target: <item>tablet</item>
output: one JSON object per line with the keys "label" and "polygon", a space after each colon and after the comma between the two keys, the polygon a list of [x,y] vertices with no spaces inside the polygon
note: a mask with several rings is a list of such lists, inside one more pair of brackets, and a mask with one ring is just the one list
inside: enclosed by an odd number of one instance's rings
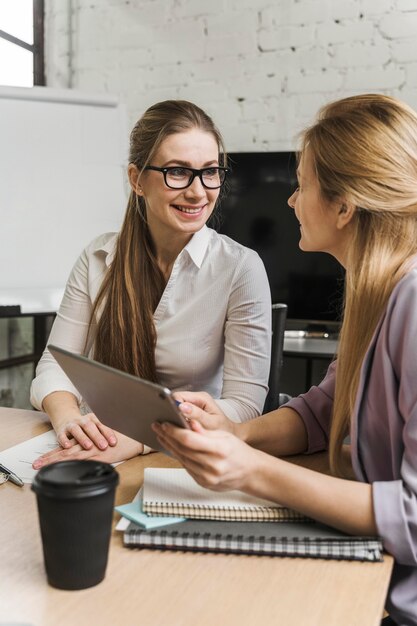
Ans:
{"label": "tablet", "polygon": [[181,427],[189,428],[188,422],[180,412],[170,390],[162,386],[145,380],[90,359],[84,356],[72,353],[57,346],[49,344],[48,348],[50,352],[81,395],[91,410],[100,420],[104,424],[156,450],[162,451],[163,449],[151,427],[153,422],[169,422]]}

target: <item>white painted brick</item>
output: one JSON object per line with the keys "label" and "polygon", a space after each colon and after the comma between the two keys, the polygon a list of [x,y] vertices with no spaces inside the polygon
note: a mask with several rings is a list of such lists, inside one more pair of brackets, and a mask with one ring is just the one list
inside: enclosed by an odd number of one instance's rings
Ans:
{"label": "white painted brick", "polygon": [[357,70],[348,70],[344,83],[344,87],[348,89],[361,89],[364,91],[391,89],[397,88],[405,81],[405,73],[403,69],[392,67],[387,68],[379,68]]}
{"label": "white painted brick", "polygon": [[254,55],[257,51],[257,43],[256,34],[254,31],[252,34],[244,37],[237,33],[221,37],[213,37],[207,38],[203,44],[204,51],[207,58],[224,58],[229,56],[244,55]]}
{"label": "white painted brick", "polygon": [[416,11],[416,1],[414,0],[397,0],[396,8],[400,11]]}
{"label": "white painted brick", "polygon": [[176,40],[167,40],[155,43],[152,48],[152,59],[154,63],[165,63],[183,61],[202,61],[205,57],[205,52],[200,43],[195,40],[187,38],[188,39]]}
{"label": "white painted brick", "polygon": [[195,78],[190,70],[185,70],[181,63],[171,63],[169,64],[151,64],[144,73],[143,81],[145,81],[146,85],[152,88],[175,86],[194,80]]}
{"label": "white painted brick", "polygon": [[83,49],[77,57],[76,64],[79,69],[96,69],[97,67],[109,69],[119,68],[120,64],[120,59],[121,55],[119,51],[115,51],[111,56],[108,51],[102,48],[95,48],[93,49]]}
{"label": "white painted brick", "polygon": [[292,118],[282,120],[282,124],[278,124],[277,122],[262,122],[257,125],[256,142],[262,144],[267,144],[272,141],[274,142],[279,141],[287,141],[290,139],[289,134],[289,129],[292,125]]}
{"label": "white painted brick", "polygon": [[203,59],[203,61],[190,63],[188,62],[182,63],[183,72],[186,76],[194,78],[198,80],[208,80],[225,82],[243,75],[246,69],[246,60],[239,56],[234,57],[229,56],[225,57]]}
{"label": "white painted brick", "polygon": [[283,85],[281,78],[274,76],[260,78],[256,76],[248,76],[241,79],[236,80],[228,86],[228,91],[231,96],[238,98],[244,98],[246,94],[255,94],[256,92],[257,97],[265,97],[278,96],[282,93]]}
{"label": "white painted brick", "polygon": [[46,4],[45,9],[45,68],[48,79],[48,83],[51,87],[68,88],[71,84],[69,57],[70,51],[69,25],[67,0],[62,3],[62,0],[58,3]]}
{"label": "white painted brick", "polygon": [[259,120],[268,120],[275,119],[279,113],[280,110],[287,108],[287,98],[281,98],[281,93],[277,96],[260,98],[257,94],[254,94],[247,99],[246,99],[241,103],[243,119],[250,122],[259,122]]}
{"label": "white painted brick", "polygon": [[393,61],[396,62],[400,62],[400,63],[413,61],[417,59],[417,47],[415,38],[405,39],[395,40],[390,43]]}
{"label": "white painted brick", "polygon": [[[185,98],[194,100],[210,113],[224,134],[228,150],[282,150],[295,145],[296,133],[312,121],[319,107],[325,102],[370,90],[397,95],[417,108],[417,0],[210,0],[96,0],[72,2],[74,34],[70,42],[68,12],[71,0],[45,0],[46,64],[48,85],[64,87],[71,86],[89,91],[116,93],[125,102],[132,125],[149,105],[168,98]],[[73,57],[68,59],[71,42]]]}
{"label": "white painted brick", "polygon": [[196,102],[204,108],[208,102],[212,103],[218,100],[224,100],[227,96],[225,86],[216,85],[214,82],[193,82],[188,84],[179,85],[178,90],[179,97],[188,100]]}
{"label": "white painted brick", "polygon": [[417,60],[416,62],[405,65],[406,80],[407,88],[417,88]]}
{"label": "white painted brick", "polygon": [[298,47],[288,55],[287,59],[286,68],[290,67],[291,71],[303,69],[303,70],[310,71],[328,67],[331,59],[328,47],[321,47],[320,44],[315,44],[310,46]]}
{"label": "white painted brick", "polygon": [[292,107],[294,111],[294,116],[295,120],[299,121],[298,128],[297,130],[305,127],[313,122],[318,111],[328,100],[327,93],[322,93],[320,94],[306,94],[296,96],[292,96],[291,100],[292,102]]}
{"label": "white painted brick", "polygon": [[[230,98],[226,93],[225,99],[214,102],[208,107],[207,102],[203,107],[212,116],[214,121],[218,126],[223,135],[223,125],[220,120],[228,122],[231,121],[235,123],[241,122],[245,124],[248,122],[243,121],[241,104],[235,99]],[[230,150],[229,146],[226,143],[226,149]]]}
{"label": "white painted brick", "polygon": [[270,76],[273,74],[286,74],[286,73],[290,56],[292,52],[291,50],[269,51],[265,52],[261,51],[257,48],[253,54],[244,56],[241,60],[241,65],[242,71],[238,73],[248,76],[256,75],[260,77]]}
{"label": "white painted brick", "polygon": [[72,86],[76,89],[90,91],[90,92],[105,93],[106,91],[105,85],[106,81],[105,75],[94,70],[88,69],[84,70],[78,70]]}
{"label": "white painted brick", "polygon": [[254,33],[259,26],[259,19],[257,11],[253,10],[252,11],[246,10],[244,11],[240,10],[235,12],[226,12],[222,14],[216,14],[213,16],[209,16],[204,20],[206,27],[208,38],[221,38],[225,36],[231,36],[235,35],[244,37]]}
{"label": "white painted brick", "polygon": [[179,43],[186,39],[186,40],[191,39],[197,46],[205,36],[205,23],[203,18],[191,18],[177,21],[171,20],[160,24],[152,28],[151,32],[152,34],[153,42],[159,43],[169,41]]}
{"label": "white painted brick", "polygon": [[[123,0],[105,0],[109,18],[113,25],[117,24],[117,17],[118,13],[121,9],[130,15],[131,21],[137,24],[157,26],[172,19],[172,15],[176,4],[176,0],[133,0],[128,3]],[[121,38],[123,36],[123,32],[119,30]],[[80,3],[88,4],[80,0]]]}
{"label": "white painted brick", "polygon": [[121,39],[120,34],[118,30],[108,25],[105,31],[105,49],[135,49],[142,48],[147,46],[151,47],[154,42],[154,36],[153,31],[148,25],[140,25],[131,22],[123,28],[123,38]]}
{"label": "white painted brick", "polygon": [[257,0],[225,0],[225,6],[227,7],[227,11],[239,11],[245,9],[254,9],[259,12],[267,5],[271,4],[271,1],[266,2]]}
{"label": "white painted brick", "polygon": [[367,41],[373,37],[375,26],[371,21],[366,21],[362,20],[357,22],[349,21],[337,23],[333,21],[326,24],[317,26],[316,39],[318,41],[323,45],[358,41]]}
{"label": "white painted brick", "polygon": [[180,0],[173,6],[172,15],[176,18],[195,16],[214,15],[226,13],[226,8],[224,0],[212,0],[209,2],[206,0]]}
{"label": "white painted brick", "polygon": [[398,0],[362,0],[361,4],[363,12],[366,18],[374,16],[378,16],[384,14],[393,10],[395,5]]}
{"label": "white painted brick", "polygon": [[329,17],[335,20],[340,20],[360,18],[360,15],[363,14],[362,9],[362,5],[360,0],[337,0],[335,3],[335,1],[330,4],[330,13]]}
{"label": "white painted brick", "polygon": [[403,91],[393,92],[393,95],[403,100],[417,112],[417,89],[407,89],[406,93]]}
{"label": "white painted brick", "polygon": [[339,72],[333,71],[324,71],[310,74],[292,73],[288,78],[287,87],[287,91],[289,94],[300,93],[310,93],[331,91],[335,91],[342,85],[343,77]]}
{"label": "white painted brick", "polygon": [[320,69],[329,65],[330,59],[328,49],[315,45],[310,45],[289,49],[261,52],[257,50],[257,54],[242,59],[241,64],[246,75],[269,76],[273,74],[283,76],[287,76],[288,72],[303,69],[309,70]]}
{"label": "white painted brick", "polygon": [[315,31],[313,26],[301,26],[288,26],[265,28],[260,28],[258,36],[258,42],[260,50],[265,51],[272,50],[276,50],[305,45],[313,43]]}
{"label": "white painted brick", "polygon": [[417,11],[404,13],[394,13],[388,14],[381,18],[379,26],[381,33],[387,37],[393,39],[398,38],[415,37],[417,32]]}
{"label": "white painted brick", "polygon": [[266,27],[288,25],[288,26],[299,25],[309,25],[322,22],[329,18],[331,7],[331,0],[303,0],[296,2],[293,0],[283,0],[276,2],[271,7],[270,5],[260,11],[261,26]]}
{"label": "white painted brick", "polygon": [[[152,56],[152,48],[150,47],[142,48],[144,47],[138,47],[134,49],[124,49],[120,50],[117,56],[119,60],[120,65],[132,66],[139,67],[144,67],[148,68],[151,66]],[[112,51],[112,56],[115,55],[115,51]]]}
{"label": "white painted brick", "polygon": [[177,88],[173,89],[172,87],[163,87],[165,88],[151,89],[144,89],[136,91],[129,90],[128,93],[124,93],[125,97],[129,96],[130,107],[129,108],[131,123],[131,127],[143,112],[148,108],[155,103],[169,99],[176,99],[180,98]]}
{"label": "white painted brick", "polygon": [[147,74],[143,68],[139,68],[122,66],[115,71],[110,71],[105,74],[107,78],[106,81],[107,90],[110,92],[120,93],[126,90],[126,86],[131,85],[146,84],[146,78]]}
{"label": "white painted brick", "polygon": [[389,44],[385,42],[375,45],[371,43],[355,42],[348,44],[339,44],[332,46],[331,60],[330,65],[336,68],[356,67],[367,66],[381,66],[388,62],[391,58],[391,50]]}

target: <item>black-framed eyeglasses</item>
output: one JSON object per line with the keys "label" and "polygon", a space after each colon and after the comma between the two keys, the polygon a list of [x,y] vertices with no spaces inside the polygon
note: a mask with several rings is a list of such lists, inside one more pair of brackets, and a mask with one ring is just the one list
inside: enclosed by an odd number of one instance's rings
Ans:
{"label": "black-framed eyeglasses", "polygon": [[145,166],[144,170],[149,170],[162,172],[164,177],[164,181],[167,186],[172,189],[184,189],[190,186],[196,177],[199,177],[203,186],[208,189],[218,189],[223,185],[226,179],[229,169],[224,167],[212,167],[200,169],[195,169],[181,166],[159,167],[149,165]]}

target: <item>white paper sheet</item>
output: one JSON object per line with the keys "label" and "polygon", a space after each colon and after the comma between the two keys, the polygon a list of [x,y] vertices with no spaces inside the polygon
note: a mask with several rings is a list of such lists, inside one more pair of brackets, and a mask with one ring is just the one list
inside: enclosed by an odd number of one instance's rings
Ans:
{"label": "white paper sheet", "polygon": [[15,473],[24,483],[31,483],[38,470],[32,469],[32,464],[35,459],[58,446],[54,429],[46,432],[0,452],[0,462],[11,471]]}
{"label": "white paper sheet", "polygon": [[[0,462],[8,469],[13,472],[25,483],[31,484],[38,470],[32,469],[32,464],[35,459],[59,446],[54,430],[53,429],[0,452]],[[111,464],[115,467],[124,461]]]}

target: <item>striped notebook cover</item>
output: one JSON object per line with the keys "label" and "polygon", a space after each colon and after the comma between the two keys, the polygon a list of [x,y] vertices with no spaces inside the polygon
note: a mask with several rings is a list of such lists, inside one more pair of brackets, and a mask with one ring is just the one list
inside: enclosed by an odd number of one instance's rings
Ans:
{"label": "striped notebook cover", "polygon": [[190,520],[156,529],[146,530],[131,522],[124,533],[124,545],[133,548],[150,548],[189,551],[227,553],[255,555],[318,558],[325,559],[366,561],[377,562],[382,561],[382,544],[378,537],[353,537],[318,523],[238,522]]}
{"label": "striped notebook cover", "polygon": [[142,510],[149,515],[164,516],[179,516],[191,519],[249,521],[279,521],[306,520],[307,518],[297,512],[270,501],[257,498],[238,491],[216,492],[200,487],[184,469],[160,468],[145,468],[144,473],[143,497]]}

